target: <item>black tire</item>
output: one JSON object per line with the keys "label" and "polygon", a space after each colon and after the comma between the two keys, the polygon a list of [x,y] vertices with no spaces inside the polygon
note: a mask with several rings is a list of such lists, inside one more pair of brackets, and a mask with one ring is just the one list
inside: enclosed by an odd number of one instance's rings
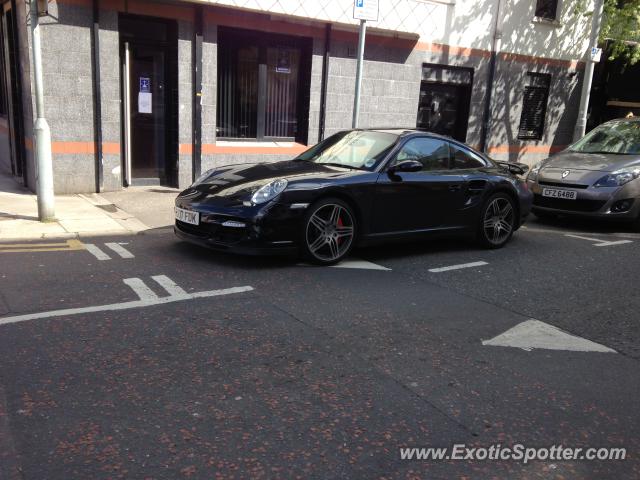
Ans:
{"label": "black tire", "polygon": [[512,197],[505,193],[496,193],[487,199],[483,206],[479,221],[477,237],[480,244],[486,248],[495,249],[503,247],[511,238],[515,229],[517,209],[514,201]]}
{"label": "black tire", "polygon": [[303,255],[311,262],[320,265],[332,265],[338,263],[348,255],[354,246],[357,235],[357,228],[356,217],[351,207],[345,202],[337,198],[324,198],[313,204],[308,208],[303,220],[300,245]]}

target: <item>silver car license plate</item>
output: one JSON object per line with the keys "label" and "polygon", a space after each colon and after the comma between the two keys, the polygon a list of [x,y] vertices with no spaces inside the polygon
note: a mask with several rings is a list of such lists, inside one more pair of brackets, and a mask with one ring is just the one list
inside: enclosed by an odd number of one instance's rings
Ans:
{"label": "silver car license plate", "polygon": [[199,212],[192,211],[183,209],[175,206],[175,218],[180,221],[194,225],[199,225]]}
{"label": "silver car license plate", "polygon": [[573,190],[569,190],[548,188],[544,188],[542,191],[542,196],[547,197],[560,199],[577,200],[577,192]]}

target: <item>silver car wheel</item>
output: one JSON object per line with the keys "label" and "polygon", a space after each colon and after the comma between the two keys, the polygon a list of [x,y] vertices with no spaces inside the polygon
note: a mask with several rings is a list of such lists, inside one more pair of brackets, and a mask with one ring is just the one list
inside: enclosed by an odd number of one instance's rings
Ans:
{"label": "silver car wheel", "polygon": [[326,262],[332,262],[344,256],[348,251],[353,241],[355,231],[353,219],[349,211],[341,205],[330,203],[320,206],[309,218],[306,227],[306,240],[308,251],[319,260]]}
{"label": "silver car wheel", "polygon": [[499,197],[493,200],[486,208],[483,221],[483,226],[486,239],[494,245],[499,245],[506,241],[512,233],[514,222],[514,210],[510,201],[507,198]]}

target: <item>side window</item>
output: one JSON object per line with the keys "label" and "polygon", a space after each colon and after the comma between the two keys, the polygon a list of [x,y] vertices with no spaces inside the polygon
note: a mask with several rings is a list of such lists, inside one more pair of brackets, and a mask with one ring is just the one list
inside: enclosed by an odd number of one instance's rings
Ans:
{"label": "side window", "polygon": [[452,168],[457,169],[468,169],[481,168],[486,166],[486,163],[480,158],[474,154],[470,151],[458,147],[454,145],[451,145],[452,163],[453,161]]}
{"label": "side window", "polygon": [[420,161],[423,165],[423,171],[444,170],[449,169],[449,147],[447,142],[433,138],[416,138],[408,141],[399,152],[393,162],[394,165],[403,161],[410,160]]}

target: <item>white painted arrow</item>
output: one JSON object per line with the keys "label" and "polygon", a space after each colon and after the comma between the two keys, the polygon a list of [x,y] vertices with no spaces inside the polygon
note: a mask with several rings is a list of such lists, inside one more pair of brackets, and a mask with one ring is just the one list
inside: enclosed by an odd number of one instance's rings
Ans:
{"label": "white painted arrow", "polygon": [[616,351],[605,346],[577,336],[572,335],[561,330],[556,327],[537,320],[532,319],[521,323],[492,339],[482,341],[482,344],[488,346],[498,346],[520,348],[526,351],[530,351],[534,349],[561,350],[587,352],[617,353]]}
{"label": "white painted arrow", "polygon": [[630,240],[608,241],[604,240],[595,238],[587,237],[571,234],[565,234],[566,237],[568,237],[580,239],[595,242],[593,246],[599,247],[619,245],[623,244],[634,243]]}

